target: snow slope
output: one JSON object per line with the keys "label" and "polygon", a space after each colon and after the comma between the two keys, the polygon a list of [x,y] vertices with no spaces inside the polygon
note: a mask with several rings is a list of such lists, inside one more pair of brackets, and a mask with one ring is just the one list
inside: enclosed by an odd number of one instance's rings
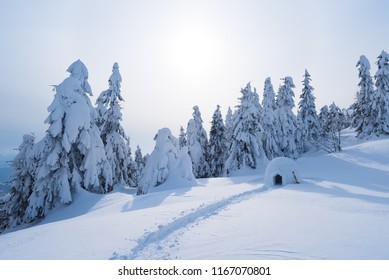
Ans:
{"label": "snow slope", "polygon": [[133,191],[124,189],[105,195],[96,195],[85,192],[79,193],[72,205],[55,209],[43,222],[36,226],[0,235],[0,259],[389,259],[389,138],[376,139],[365,143],[356,143],[350,135],[345,142],[349,144],[342,152],[334,154],[319,154],[303,157],[297,161],[303,179],[300,185],[287,185],[281,188],[269,188],[264,185],[263,173],[247,176],[199,180],[200,185],[189,188],[174,188],[173,181],[160,186],[161,190],[141,196],[134,196]]}

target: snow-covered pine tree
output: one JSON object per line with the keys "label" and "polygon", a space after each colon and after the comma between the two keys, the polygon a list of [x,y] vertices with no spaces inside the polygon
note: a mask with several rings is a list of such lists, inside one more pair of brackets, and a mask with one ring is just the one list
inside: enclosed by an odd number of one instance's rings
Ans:
{"label": "snow-covered pine tree", "polygon": [[263,147],[266,155],[268,159],[272,159],[276,157],[281,156],[281,152],[278,143],[278,137],[279,125],[278,120],[275,115],[276,104],[275,101],[275,95],[270,76],[265,80],[263,97],[262,104],[263,109],[261,118],[261,122],[263,129]]}
{"label": "snow-covered pine tree", "polygon": [[378,69],[374,77],[376,89],[371,99],[370,110],[370,116],[366,119],[364,124],[359,133],[359,137],[365,137],[374,134],[378,136],[381,135],[385,135],[389,134],[389,55],[383,50],[377,60]]}
{"label": "snow-covered pine tree", "polygon": [[369,61],[366,56],[362,55],[355,66],[359,68],[358,69],[360,81],[358,85],[359,87],[356,98],[356,101],[354,105],[354,116],[351,123],[352,127],[356,128],[357,136],[362,137],[370,135],[372,131],[370,130],[374,127],[368,123],[373,120],[371,117],[374,113],[370,111],[372,111],[372,99],[374,95],[374,87],[372,78],[370,72],[371,67]]}
{"label": "snow-covered pine tree", "polygon": [[259,96],[257,92],[256,87],[254,87],[253,90],[253,103],[257,109],[257,112],[258,110],[260,117],[262,114],[263,109],[259,100]]}
{"label": "snow-covered pine tree", "polygon": [[99,96],[96,101],[96,115],[97,113],[96,119],[96,123],[97,127],[101,130],[104,123],[105,117],[104,117],[107,111],[107,106],[106,102],[107,98],[106,93],[108,91],[103,91]]}
{"label": "snow-covered pine tree", "polygon": [[279,89],[277,96],[276,102],[277,108],[275,112],[279,124],[278,139],[278,145],[280,149],[283,156],[288,157],[294,159],[298,158],[298,151],[296,143],[296,136],[297,120],[295,115],[292,110],[294,106],[294,94],[293,90],[292,90],[295,86],[291,77],[288,76],[283,79],[284,83]]}
{"label": "snow-covered pine tree", "polygon": [[138,144],[135,154],[134,162],[136,169],[136,175],[134,179],[136,187],[139,183],[141,178],[142,178],[144,167],[145,169],[146,162],[145,164],[145,159],[142,154],[141,148],[140,148]]}
{"label": "snow-covered pine tree", "polygon": [[322,142],[322,148],[328,152],[334,152],[341,151],[341,139],[340,135],[343,127],[344,121],[344,116],[341,109],[333,102],[329,107],[328,117],[325,123],[326,133],[325,137]]}
{"label": "snow-covered pine tree", "polygon": [[221,113],[219,104],[217,108],[214,113],[212,119],[210,132],[209,147],[209,155],[210,175],[214,177],[218,177],[223,175],[224,170],[224,166],[226,158],[226,135],[225,137],[226,130]]}
{"label": "snow-covered pine tree", "polygon": [[182,148],[186,146],[187,146],[186,134],[184,129],[181,125],[180,129],[179,140],[179,147]]}
{"label": "snow-covered pine tree", "polygon": [[268,160],[263,149],[262,140],[262,135],[263,129],[260,120],[261,113],[258,95],[257,96],[256,91],[252,91],[250,83],[243,89],[241,89],[242,96],[239,98],[240,102],[234,115],[233,124],[233,131],[232,142],[228,152],[229,156],[226,162],[225,169],[225,174],[229,175],[233,172],[239,170],[243,170],[247,168],[254,169],[261,165],[266,163]]}
{"label": "snow-covered pine tree", "polygon": [[32,156],[37,163],[32,193],[29,198],[25,214],[21,221],[26,222],[32,222],[46,215],[48,211],[60,203],[67,204],[72,203],[72,195],[80,188],[97,193],[105,193],[112,188],[112,172],[106,157],[102,140],[95,122],[96,112],[91,103],[87,93],[91,95],[91,90],[88,80],[88,72],[86,66],[78,59],[66,70],[71,74],[61,84],[55,87],[56,91],[53,102],[47,109],[50,113],[45,122],[49,124],[45,137],[35,145]]}
{"label": "snow-covered pine tree", "polygon": [[148,158],[143,175],[138,186],[137,193],[139,195],[146,194],[150,188],[155,187],[165,182],[169,176],[177,184],[184,185],[188,182],[194,182],[196,181],[193,174],[191,160],[189,157],[187,147],[179,148],[178,139],[173,136],[168,128],[161,128],[158,132],[154,139],[156,141],[155,148]]}
{"label": "snow-covered pine tree", "polygon": [[299,127],[298,128],[300,132],[299,144],[299,149],[300,153],[306,152],[313,147],[318,148],[318,143],[320,135],[320,131],[317,114],[315,103],[315,98],[313,94],[314,88],[310,85],[311,77],[307,70],[305,70],[302,93],[300,97],[298,116]]}
{"label": "snow-covered pine tree", "polygon": [[2,192],[0,192],[0,234],[7,228],[9,227],[9,208],[11,195],[9,193],[5,194]]}
{"label": "snow-covered pine tree", "polygon": [[265,78],[264,89],[262,104],[263,109],[268,108],[266,109],[270,109],[273,111],[277,108],[275,98],[275,94],[273,86],[270,77]]}
{"label": "snow-covered pine tree", "polygon": [[225,134],[226,140],[226,147],[228,150],[230,146],[232,141],[233,129],[233,113],[230,107],[228,107],[228,108],[225,120],[225,126],[226,130]]}
{"label": "snow-covered pine tree", "polygon": [[306,133],[306,131],[303,131],[303,122],[301,117],[302,116],[298,114],[296,118],[296,128],[295,141],[299,155],[303,153],[303,138],[305,137],[304,133]]}
{"label": "snow-covered pine tree", "polygon": [[193,173],[196,178],[206,178],[210,176],[210,171],[208,161],[209,156],[208,145],[208,141],[207,134],[202,124],[203,123],[200,112],[198,106],[193,106],[193,118],[189,120],[186,133],[187,139],[187,144],[189,152],[190,157],[192,161],[193,169]]}
{"label": "snow-covered pine tree", "polygon": [[34,161],[32,153],[34,148],[35,136],[33,135],[27,134],[23,136],[23,141],[18,148],[18,153],[13,160],[11,165],[14,170],[12,177],[12,186],[10,192],[10,197],[7,203],[6,220],[2,220],[0,228],[14,227],[23,223],[23,219],[28,205],[28,201],[33,189],[36,164]]}
{"label": "snow-covered pine tree", "polygon": [[107,158],[112,170],[113,180],[113,184],[127,185],[131,187],[135,187],[136,170],[131,170],[135,167],[131,157],[131,151],[129,143],[129,139],[120,123],[122,119],[121,107],[119,102],[124,100],[121,94],[121,86],[122,78],[119,69],[119,65],[115,62],[113,66],[112,73],[109,79],[109,88],[101,93],[97,101],[99,116],[100,133],[104,146]]}
{"label": "snow-covered pine tree", "polygon": [[320,131],[321,138],[322,136],[323,138],[330,129],[327,126],[327,122],[329,114],[329,110],[327,105],[324,105],[320,110],[320,112],[318,116],[318,120]]}

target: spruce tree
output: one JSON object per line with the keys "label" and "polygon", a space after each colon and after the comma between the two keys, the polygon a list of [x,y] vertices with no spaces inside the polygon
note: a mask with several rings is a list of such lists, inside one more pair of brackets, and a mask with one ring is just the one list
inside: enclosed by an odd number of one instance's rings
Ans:
{"label": "spruce tree", "polygon": [[182,148],[186,146],[187,146],[186,134],[184,129],[181,125],[180,129],[179,140],[179,147]]}
{"label": "spruce tree", "polygon": [[307,70],[305,70],[302,93],[300,97],[298,116],[298,121],[299,125],[298,128],[300,132],[299,142],[300,152],[303,153],[308,151],[313,147],[318,147],[318,143],[320,134],[320,130],[318,122],[317,113],[315,103],[315,98],[313,94],[314,88],[310,85],[311,77]]}
{"label": "spruce tree", "polygon": [[329,107],[328,117],[327,118],[325,126],[327,129],[326,138],[324,143],[324,147],[327,152],[334,152],[341,151],[341,131],[343,127],[344,121],[344,116],[340,108],[334,103],[332,103]]}
{"label": "spruce tree", "polygon": [[9,195],[3,195],[3,193],[0,193],[0,235],[8,226],[8,218],[9,220],[8,207],[9,199],[10,199]]}
{"label": "spruce tree", "polygon": [[324,105],[320,110],[320,112],[318,116],[318,121],[320,130],[320,134],[322,138],[323,137],[330,131],[329,127],[327,127],[327,122],[329,114],[329,110],[327,105]]}
{"label": "spruce tree", "polygon": [[191,160],[189,157],[187,147],[179,148],[178,139],[173,136],[168,128],[161,128],[158,132],[154,139],[156,142],[155,147],[148,159],[141,179],[137,189],[137,195],[142,195],[148,193],[151,188],[159,186],[169,178],[176,184],[186,186],[188,183],[197,184],[193,174]]}
{"label": "spruce tree", "polygon": [[99,130],[95,124],[96,113],[87,94],[92,94],[88,79],[88,72],[86,66],[78,59],[66,70],[71,74],[61,84],[55,87],[56,91],[53,102],[48,108],[50,113],[45,122],[49,124],[45,137],[35,145],[32,156],[37,164],[32,193],[28,200],[28,205],[22,222],[31,222],[45,216],[49,210],[61,203],[68,204],[72,202],[72,196],[78,189],[83,188],[94,193],[106,193],[112,188],[112,171],[105,155],[104,146],[99,134]]}
{"label": "spruce tree", "polygon": [[371,69],[369,60],[363,54],[358,61],[356,66],[358,67],[358,75],[360,79],[358,93],[357,91],[356,101],[354,105],[354,116],[351,124],[354,129],[355,127],[359,137],[370,135],[372,126],[368,123],[372,120],[371,117],[374,113],[372,111],[372,99],[374,96],[374,87],[372,78],[370,73],[370,69]]}
{"label": "spruce tree", "polygon": [[226,135],[225,137],[226,129],[222,117],[219,104],[217,108],[214,113],[212,119],[210,132],[209,149],[209,155],[210,175],[214,177],[218,177],[223,175],[225,159],[226,155]]}
{"label": "spruce tree", "polygon": [[262,134],[263,130],[260,119],[261,113],[258,95],[257,95],[255,90],[252,92],[250,83],[243,89],[241,89],[242,97],[239,98],[240,102],[234,115],[233,124],[233,131],[232,142],[228,152],[229,156],[226,162],[225,169],[225,174],[229,175],[235,171],[245,169],[247,168],[254,169],[267,162],[267,159],[262,144]]}
{"label": "spruce tree", "polygon": [[209,156],[208,145],[208,141],[207,134],[202,124],[203,124],[200,111],[198,106],[193,106],[193,118],[188,122],[187,131],[187,144],[190,157],[192,161],[193,173],[196,178],[205,178],[209,177],[210,171],[208,161]]}
{"label": "spruce tree", "polygon": [[233,128],[233,115],[232,111],[230,107],[228,107],[228,108],[225,120],[225,126],[226,130],[225,134],[226,140],[226,148],[229,149],[232,142]]}
{"label": "spruce tree", "polygon": [[136,186],[139,184],[140,180],[142,177],[144,168],[146,164],[145,159],[142,154],[141,148],[140,148],[138,144],[136,151],[135,152],[135,156],[134,160],[135,168],[136,171],[134,180]]}
{"label": "spruce tree", "polygon": [[296,136],[297,120],[295,115],[292,110],[294,106],[294,94],[293,89],[295,86],[291,77],[285,77],[283,80],[284,84],[280,87],[277,96],[276,103],[277,107],[276,112],[276,116],[278,120],[279,126],[278,137],[279,141],[278,141],[281,152],[283,156],[295,159],[298,157],[298,151],[296,143]]}
{"label": "spruce tree", "polygon": [[376,89],[372,97],[371,104],[370,108],[371,108],[369,117],[365,124],[364,124],[359,136],[362,137],[374,134],[378,136],[381,135],[385,135],[389,134],[389,55],[383,50],[377,60],[378,69],[374,77]]}
{"label": "spruce tree", "polygon": [[124,100],[121,94],[121,86],[122,78],[119,71],[118,63],[114,63],[111,75],[109,79],[109,88],[101,93],[97,101],[99,114],[100,112],[99,121],[101,138],[104,144],[105,151],[107,158],[112,170],[113,184],[127,185],[131,187],[135,186],[136,169],[131,157],[131,151],[129,143],[129,139],[120,123],[122,119],[121,107],[119,102]]}
{"label": "spruce tree", "polygon": [[28,208],[29,198],[33,191],[33,187],[35,178],[35,173],[36,161],[34,163],[33,152],[35,137],[34,135],[27,134],[23,136],[23,141],[18,149],[18,153],[12,161],[12,168],[14,169],[14,173],[12,177],[12,186],[10,192],[10,200],[8,201],[7,218],[6,216],[7,224],[3,227],[14,227],[23,223],[24,216],[27,209]]}
{"label": "spruce tree", "polygon": [[263,109],[261,118],[261,122],[263,129],[263,145],[265,153],[268,159],[272,159],[281,155],[280,149],[278,145],[278,137],[279,125],[278,120],[275,115],[276,104],[275,101],[275,95],[272,83],[270,77],[265,79],[263,98],[262,103]]}

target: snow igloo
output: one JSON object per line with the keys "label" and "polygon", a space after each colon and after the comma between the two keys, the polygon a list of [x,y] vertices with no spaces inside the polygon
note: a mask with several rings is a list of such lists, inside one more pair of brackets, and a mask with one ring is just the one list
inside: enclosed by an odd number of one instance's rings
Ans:
{"label": "snow igloo", "polygon": [[292,159],[284,157],[278,157],[269,162],[266,169],[265,174],[265,184],[268,186],[282,186],[288,184],[297,184],[301,181],[300,177],[300,173],[297,164]]}

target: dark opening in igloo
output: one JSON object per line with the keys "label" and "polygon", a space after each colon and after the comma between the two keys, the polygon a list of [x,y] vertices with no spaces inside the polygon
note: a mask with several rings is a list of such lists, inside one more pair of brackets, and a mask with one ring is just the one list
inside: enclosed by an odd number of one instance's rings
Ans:
{"label": "dark opening in igloo", "polygon": [[274,177],[274,184],[277,185],[282,185],[282,176],[278,174]]}

